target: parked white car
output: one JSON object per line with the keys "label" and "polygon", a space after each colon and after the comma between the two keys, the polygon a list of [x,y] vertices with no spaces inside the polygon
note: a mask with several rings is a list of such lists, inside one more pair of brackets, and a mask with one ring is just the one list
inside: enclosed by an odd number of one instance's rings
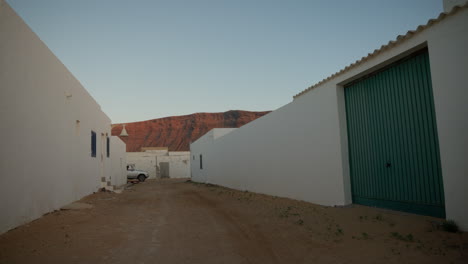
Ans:
{"label": "parked white car", "polygon": [[133,165],[128,165],[127,168],[127,179],[137,179],[141,182],[143,182],[149,177],[149,173],[145,171],[135,169]]}

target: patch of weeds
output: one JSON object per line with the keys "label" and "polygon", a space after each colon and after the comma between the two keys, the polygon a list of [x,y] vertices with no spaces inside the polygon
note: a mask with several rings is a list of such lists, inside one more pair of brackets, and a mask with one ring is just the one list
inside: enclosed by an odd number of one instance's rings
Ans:
{"label": "patch of weeds", "polygon": [[383,216],[381,214],[377,214],[374,218],[375,221],[383,221]]}
{"label": "patch of weeds", "polygon": [[282,217],[289,217],[289,212],[291,209],[292,208],[288,206],[288,208],[287,208],[282,211],[281,212],[279,216]]}
{"label": "patch of weeds", "polygon": [[391,232],[391,236],[399,240],[405,241],[408,242],[414,242],[414,238],[412,234],[409,234],[405,236],[397,232]]}
{"label": "patch of weeds", "polygon": [[459,245],[446,245],[446,248],[452,249],[457,250],[455,249],[459,249],[462,247]]}
{"label": "patch of weeds", "polygon": [[336,225],[336,229],[337,227],[335,234],[335,235],[339,236],[337,235],[343,235],[344,233],[342,228],[338,225]]}
{"label": "patch of weeds", "polygon": [[413,242],[414,240],[414,238],[412,234],[408,234],[406,237],[406,240],[410,242]]}
{"label": "patch of weeds", "polygon": [[391,250],[393,254],[398,255],[402,254],[400,252],[400,251],[394,248],[391,249]]}
{"label": "patch of weeds", "polygon": [[244,201],[248,202],[252,200],[248,197],[242,196],[240,197],[238,197],[237,200],[240,201]]}
{"label": "patch of weeds", "polygon": [[367,216],[359,216],[359,219],[360,221],[367,220]]}
{"label": "patch of weeds", "polygon": [[369,239],[369,235],[365,232],[364,232],[360,235],[362,235],[362,239],[366,239],[365,240]]}
{"label": "patch of weeds", "polygon": [[207,186],[208,184],[203,183],[199,182],[196,182],[189,179],[189,180],[186,181],[186,183],[188,183],[198,186],[203,186],[203,185]]}
{"label": "patch of weeds", "polygon": [[441,223],[442,230],[443,230],[447,232],[457,233],[459,230],[459,228],[455,221],[451,220],[446,220]]}
{"label": "patch of weeds", "polygon": [[362,231],[361,236],[357,237],[356,236],[352,236],[352,239],[362,240],[366,240],[370,239],[369,235],[365,232],[363,232]]}
{"label": "patch of weeds", "polygon": [[281,212],[279,216],[285,218],[289,217],[290,213],[290,212],[293,208],[290,206],[289,205],[286,209]]}
{"label": "patch of weeds", "polygon": [[301,225],[305,224],[303,223],[305,222],[301,219],[300,218],[297,222],[296,220],[296,224]]}

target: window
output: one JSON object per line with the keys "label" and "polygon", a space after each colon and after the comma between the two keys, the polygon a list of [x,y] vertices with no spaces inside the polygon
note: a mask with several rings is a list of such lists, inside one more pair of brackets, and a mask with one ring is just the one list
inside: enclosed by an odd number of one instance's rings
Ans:
{"label": "window", "polygon": [[200,169],[204,169],[203,168],[202,156],[200,153]]}
{"label": "window", "polygon": [[106,145],[107,143],[106,148],[107,156],[109,159],[110,155],[110,138],[108,137],[107,136]]}
{"label": "window", "polygon": [[193,160],[195,160],[195,155],[193,155]]}
{"label": "window", "polygon": [[96,132],[92,131],[91,132],[91,155],[92,157],[96,157]]}

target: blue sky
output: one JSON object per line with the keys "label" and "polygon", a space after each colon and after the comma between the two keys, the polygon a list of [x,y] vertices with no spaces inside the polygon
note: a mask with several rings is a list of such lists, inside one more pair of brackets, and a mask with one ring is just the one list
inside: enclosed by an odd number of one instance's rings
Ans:
{"label": "blue sky", "polygon": [[197,112],[218,112],[237,109],[254,111],[273,110],[292,101],[292,96],[339,70],[384,44],[437,16],[442,10],[442,0],[334,0],[292,0],[288,1],[276,0],[188,0],[184,1],[172,0],[163,1],[155,0],[6,0],[68,68],[98,102],[114,123],[138,121]]}

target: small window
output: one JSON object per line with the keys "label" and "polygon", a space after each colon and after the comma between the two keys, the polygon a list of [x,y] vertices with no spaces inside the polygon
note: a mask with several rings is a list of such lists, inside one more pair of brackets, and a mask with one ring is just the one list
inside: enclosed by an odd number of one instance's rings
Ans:
{"label": "small window", "polygon": [[91,132],[91,155],[92,157],[96,157],[96,132],[92,131]]}
{"label": "small window", "polygon": [[108,137],[107,136],[106,145],[107,143],[106,148],[107,156],[109,159],[110,155],[110,138]]}
{"label": "small window", "polygon": [[202,156],[200,153],[200,169],[203,169],[203,165]]}
{"label": "small window", "polygon": [[193,155],[193,160],[195,160],[195,155]]}

